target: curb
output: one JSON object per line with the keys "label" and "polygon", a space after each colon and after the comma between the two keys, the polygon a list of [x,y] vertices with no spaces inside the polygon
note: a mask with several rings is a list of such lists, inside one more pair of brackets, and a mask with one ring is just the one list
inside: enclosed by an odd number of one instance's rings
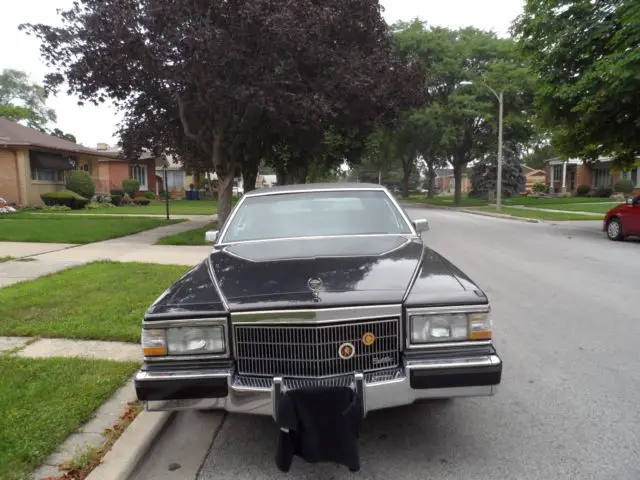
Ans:
{"label": "curb", "polygon": [[172,416],[172,412],[152,412],[142,411],[123,433],[110,450],[103,458],[100,464],[87,476],[86,480],[126,480],[132,473],[140,461],[148,451],[154,439]]}
{"label": "curb", "polygon": [[466,213],[483,216],[512,220],[518,221],[526,223],[540,223],[540,220],[514,216],[505,214],[494,213],[481,211],[477,211],[468,209],[460,209],[459,211]]}

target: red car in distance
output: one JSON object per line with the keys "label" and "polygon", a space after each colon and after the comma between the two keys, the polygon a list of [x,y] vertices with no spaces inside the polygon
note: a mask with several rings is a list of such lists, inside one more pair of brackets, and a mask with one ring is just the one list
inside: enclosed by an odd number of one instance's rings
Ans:
{"label": "red car in distance", "polygon": [[617,206],[608,211],[604,218],[603,229],[609,239],[614,241],[621,240],[629,236],[640,236],[640,195],[632,199],[628,199],[626,203]]}

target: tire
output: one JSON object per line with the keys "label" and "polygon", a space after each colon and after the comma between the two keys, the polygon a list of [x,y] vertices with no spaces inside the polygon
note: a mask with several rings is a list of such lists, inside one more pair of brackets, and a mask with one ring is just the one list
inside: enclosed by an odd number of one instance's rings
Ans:
{"label": "tire", "polygon": [[622,226],[617,218],[611,218],[607,224],[607,228],[606,230],[607,236],[610,240],[615,241],[619,241],[623,239]]}

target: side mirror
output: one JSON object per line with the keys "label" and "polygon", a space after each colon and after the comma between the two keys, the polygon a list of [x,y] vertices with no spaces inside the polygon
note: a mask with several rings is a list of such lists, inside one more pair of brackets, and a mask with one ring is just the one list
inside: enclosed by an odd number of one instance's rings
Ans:
{"label": "side mirror", "polygon": [[428,220],[424,219],[417,219],[412,222],[414,227],[418,233],[419,234],[430,230]]}
{"label": "side mirror", "polygon": [[205,241],[209,243],[214,243],[216,240],[218,235],[218,231],[216,230],[212,231],[206,231],[205,236]]}

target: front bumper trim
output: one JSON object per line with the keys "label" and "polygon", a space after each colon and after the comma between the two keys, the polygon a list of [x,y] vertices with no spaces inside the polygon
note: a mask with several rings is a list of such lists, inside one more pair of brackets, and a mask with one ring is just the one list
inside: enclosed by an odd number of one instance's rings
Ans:
{"label": "front bumper trim", "polygon": [[[228,369],[159,371],[140,370],[136,376],[135,385],[138,397],[149,411],[183,410],[187,409],[208,410],[225,410],[229,412],[265,415],[273,415],[279,392],[290,389],[322,385],[337,385],[350,386],[356,390],[362,400],[364,412],[411,404],[419,400],[444,398],[494,395],[501,380],[502,362],[497,354],[447,359],[413,360],[407,361],[403,367],[389,370],[322,379],[299,379],[254,377],[240,376]],[[180,383],[186,393],[192,393],[193,389],[189,389],[196,382],[211,382],[220,396],[211,395],[194,397],[180,394]],[[151,397],[147,392],[155,392]],[[167,395],[162,398],[163,390]]]}

